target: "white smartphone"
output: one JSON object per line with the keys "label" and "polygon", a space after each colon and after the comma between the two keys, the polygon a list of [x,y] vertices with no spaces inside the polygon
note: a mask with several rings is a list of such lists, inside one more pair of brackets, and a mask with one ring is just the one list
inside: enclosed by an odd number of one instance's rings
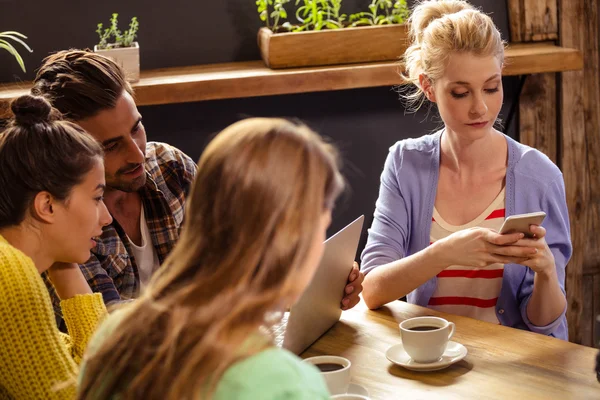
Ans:
{"label": "white smartphone", "polygon": [[534,236],[530,231],[530,225],[541,225],[546,216],[545,212],[540,211],[531,213],[515,215],[507,217],[504,222],[499,232],[502,234],[519,232],[524,234],[526,238],[531,238]]}

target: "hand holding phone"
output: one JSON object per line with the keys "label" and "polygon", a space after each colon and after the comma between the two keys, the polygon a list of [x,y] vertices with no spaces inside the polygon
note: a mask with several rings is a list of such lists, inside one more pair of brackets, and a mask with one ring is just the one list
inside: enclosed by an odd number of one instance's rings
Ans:
{"label": "hand holding phone", "polygon": [[541,225],[546,216],[546,213],[542,211],[538,212],[530,213],[510,216],[506,218],[499,232],[501,234],[513,233],[517,232],[522,233],[528,238],[532,238],[534,237],[530,230],[530,225]]}

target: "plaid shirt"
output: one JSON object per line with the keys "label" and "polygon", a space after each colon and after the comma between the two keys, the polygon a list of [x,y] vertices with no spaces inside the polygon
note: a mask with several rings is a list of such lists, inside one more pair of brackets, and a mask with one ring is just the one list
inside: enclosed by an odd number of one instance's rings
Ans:
{"label": "plaid shirt", "polygon": [[[196,164],[180,150],[163,143],[147,142],[145,168],[147,177],[146,184],[139,192],[141,196],[147,224],[149,229],[152,243],[162,264],[174,246],[179,237],[180,229],[184,216],[185,199],[191,187],[196,171]],[[103,232],[97,245],[92,251],[90,259],[80,267],[93,292],[101,293],[106,305],[138,297],[140,288],[138,269],[127,236],[117,221],[113,220],[111,224],[103,228]],[[59,326],[63,325],[59,299],[49,280],[45,277],[52,299]]]}

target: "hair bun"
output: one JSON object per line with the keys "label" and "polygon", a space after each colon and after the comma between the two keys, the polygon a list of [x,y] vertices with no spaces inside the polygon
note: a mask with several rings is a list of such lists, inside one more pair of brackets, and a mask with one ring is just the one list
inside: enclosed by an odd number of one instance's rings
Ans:
{"label": "hair bun", "polygon": [[426,0],[418,3],[411,14],[410,23],[410,28],[413,39],[416,43],[420,44],[422,40],[424,32],[429,25],[434,21],[450,14],[454,14],[464,10],[472,10],[475,8],[465,0]]}
{"label": "hair bun", "polygon": [[51,105],[44,97],[27,94],[19,97],[12,101],[11,105],[11,109],[14,115],[16,125],[29,126],[39,123],[43,123],[50,122],[58,118]]}

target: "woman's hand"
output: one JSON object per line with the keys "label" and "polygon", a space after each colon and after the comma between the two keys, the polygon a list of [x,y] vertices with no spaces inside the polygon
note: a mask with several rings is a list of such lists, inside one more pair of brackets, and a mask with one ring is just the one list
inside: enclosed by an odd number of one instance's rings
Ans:
{"label": "woman's hand", "polygon": [[359,268],[358,263],[354,262],[353,267],[348,277],[347,285],[344,290],[344,296],[341,302],[341,310],[347,310],[353,308],[360,300],[359,295],[363,289],[362,284],[364,280],[364,275]]}
{"label": "woman's hand", "polygon": [[535,272],[532,294],[527,305],[527,316],[532,325],[544,327],[556,320],[564,311],[566,307],[566,298],[560,286],[554,257],[545,239],[546,231],[543,227],[535,225],[530,225],[530,232],[534,234],[534,238],[521,239],[514,245],[526,248],[532,248],[537,251],[525,260],[518,263],[529,268]]}
{"label": "woman's hand", "polygon": [[55,289],[58,296],[61,300],[65,300],[80,294],[88,294],[92,293],[89,285],[83,275],[78,264],[65,263],[55,262],[48,270],[48,275]]}
{"label": "woman's hand", "polygon": [[515,243],[514,246],[520,246],[524,248],[531,248],[537,250],[525,260],[518,263],[520,264],[529,267],[535,272],[549,277],[554,276],[556,272],[555,259],[545,239],[546,231],[543,227],[535,225],[530,225],[530,232],[535,235],[533,239],[522,239]]}
{"label": "woman's hand", "polygon": [[442,247],[440,253],[445,259],[445,264],[449,265],[461,265],[482,268],[495,263],[504,263],[502,264],[514,263],[521,264],[529,259],[538,252],[537,247],[527,246],[523,242],[520,246],[516,244],[522,242],[524,236],[522,233],[500,234],[490,229],[484,228],[472,228],[456,232],[443,239],[433,243]]}

